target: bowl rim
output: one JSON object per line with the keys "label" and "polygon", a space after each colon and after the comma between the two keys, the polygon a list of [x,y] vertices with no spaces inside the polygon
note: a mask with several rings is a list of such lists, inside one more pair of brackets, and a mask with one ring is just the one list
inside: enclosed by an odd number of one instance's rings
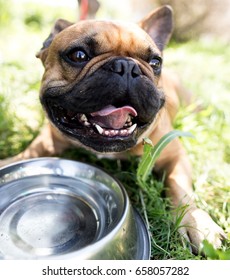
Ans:
{"label": "bowl rim", "polygon": [[[76,251],[65,253],[55,256],[56,255],[48,256],[38,256],[34,259],[48,260],[75,259],[86,259],[91,256],[96,254],[102,248],[112,240],[114,236],[118,233],[121,227],[124,223],[129,211],[133,212],[134,219],[136,224],[138,224],[137,231],[137,241],[140,245],[144,244],[143,249],[139,248],[139,255],[136,259],[142,259],[149,260],[151,252],[149,229],[148,231],[146,224],[143,219],[139,212],[132,206],[127,192],[122,184],[115,176],[104,170],[104,169],[93,164],[77,160],[63,158],[57,157],[40,157],[20,161],[13,163],[0,168],[0,188],[4,186],[4,183],[1,183],[1,178],[8,174],[19,166],[24,164],[28,165],[30,163],[47,161],[56,162],[60,161],[64,162],[68,162],[72,164],[80,164],[86,167],[91,167],[100,172],[111,178],[117,185],[123,197],[123,208],[121,214],[121,219],[117,223],[115,227],[107,234],[100,239]],[[6,182],[7,183],[18,179],[13,179]],[[69,178],[77,179],[74,176]],[[1,174],[3,170],[5,173]]]}

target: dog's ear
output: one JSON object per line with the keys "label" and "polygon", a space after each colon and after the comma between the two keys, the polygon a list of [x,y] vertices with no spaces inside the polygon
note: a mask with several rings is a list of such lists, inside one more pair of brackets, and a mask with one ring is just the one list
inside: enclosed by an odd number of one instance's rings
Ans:
{"label": "dog's ear", "polygon": [[166,5],[157,9],[152,12],[139,22],[139,26],[147,32],[153,40],[159,49],[162,51],[164,47],[168,42],[171,36],[171,35],[173,28],[173,12],[171,7],[167,5]]}
{"label": "dog's ear", "polygon": [[43,63],[43,65],[45,61],[48,53],[48,48],[52,42],[55,36],[63,30],[68,27],[72,25],[73,23],[70,22],[63,19],[58,19],[55,23],[53,28],[52,29],[50,34],[46,40],[45,40],[41,49],[36,55],[36,57],[41,59]]}

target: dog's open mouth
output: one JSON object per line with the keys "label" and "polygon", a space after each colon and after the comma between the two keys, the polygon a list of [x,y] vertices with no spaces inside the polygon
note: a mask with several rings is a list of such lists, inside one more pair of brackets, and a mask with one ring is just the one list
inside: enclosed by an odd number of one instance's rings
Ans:
{"label": "dog's open mouth", "polygon": [[81,115],[81,120],[83,120],[83,125],[92,124],[97,130],[99,134],[109,137],[121,136],[125,137],[131,135],[135,129],[137,125],[135,122],[134,125],[132,121],[137,115],[136,110],[130,106],[124,106],[119,108],[109,105],[100,110],[92,113],[88,116],[88,120],[86,115]]}
{"label": "dog's open mouth", "polygon": [[75,134],[79,134],[79,129],[81,129],[82,133],[86,133],[92,136],[98,135],[107,138],[119,139],[124,138],[131,136],[141,123],[138,120],[138,115],[136,111],[133,107],[126,105],[118,108],[112,105],[109,105],[101,109],[101,110],[90,113],[79,113],[73,112],[64,108],[58,104],[48,103],[48,113],[55,125],[63,131],[69,133],[73,136]]}

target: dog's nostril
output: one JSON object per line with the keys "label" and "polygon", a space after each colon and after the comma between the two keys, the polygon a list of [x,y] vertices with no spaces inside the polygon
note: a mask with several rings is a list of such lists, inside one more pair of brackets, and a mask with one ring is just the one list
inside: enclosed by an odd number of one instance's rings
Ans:
{"label": "dog's nostril", "polygon": [[141,71],[138,65],[133,61],[131,60],[119,59],[114,61],[110,68],[111,71],[120,75],[121,76],[127,75],[133,77],[131,78],[135,78],[141,75]]}
{"label": "dog's nostril", "polygon": [[111,68],[112,72],[116,73],[122,76],[124,75],[126,66],[125,66],[123,61],[119,60],[116,60],[111,66]]}
{"label": "dog's nostril", "polygon": [[133,68],[131,72],[133,78],[135,78],[141,75],[141,71],[139,67],[135,62]]}

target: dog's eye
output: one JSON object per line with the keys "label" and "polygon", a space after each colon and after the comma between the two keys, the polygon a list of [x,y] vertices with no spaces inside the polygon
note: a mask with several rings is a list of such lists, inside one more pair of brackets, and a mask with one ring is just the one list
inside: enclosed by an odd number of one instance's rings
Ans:
{"label": "dog's eye", "polygon": [[162,61],[160,57],[156,57],[152,59],[151,59],[149,63],[149,64],[153,69],[154,71],[159,72],[161,69]]}
{"label": "dog's eye", "polygon": [[89,60],[89,56],[82,50],[75,50],[77,49],[70,51],[67,55],[68,59],[72,61],[72,62],[79,63],[83,63],[88,61]]}

